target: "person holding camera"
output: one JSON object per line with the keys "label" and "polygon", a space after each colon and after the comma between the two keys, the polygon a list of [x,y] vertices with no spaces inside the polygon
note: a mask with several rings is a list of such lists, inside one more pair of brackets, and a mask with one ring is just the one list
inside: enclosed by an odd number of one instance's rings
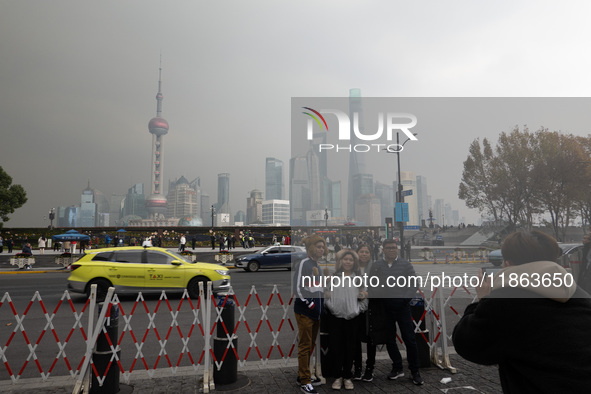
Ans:
{"label": "person holding camera", "polygon": [[562,252],[555,239],[544,233],[536,230],[511,233],[502,243],[503,269],[493,275],[487,273],[481,286],[476,288],[479,301],[467,306],[463,316],[454,328],[452,338],[457,354],[474,363],[486,365],[498,365],[502,388],[504,393],[577,393],[588,392],[591,387],[591,338],[588,331],[591,326],[591,301],[588,294],[575,284],[571,274],[555,262]]}

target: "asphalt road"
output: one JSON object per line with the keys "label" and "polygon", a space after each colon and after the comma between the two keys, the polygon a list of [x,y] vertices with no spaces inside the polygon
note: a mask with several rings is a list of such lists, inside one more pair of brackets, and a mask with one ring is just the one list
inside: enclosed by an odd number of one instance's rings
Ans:
{"label": "asphalt road", "polygon": [[[68,273],[56,271],[52,273],[9,275],[0,275],[0,346],[14,374],[22,373],[22,377],[40,377],[39,368],[45,373],[51,370],[51,375],[69,375],[68,369],[77,369],[85,349],[84,337],[87,331],[88,315],[85,296],[65,293]],[[190,365],[189,353],[195,364],[199,361],[203,350],[202,315],[195,312],[186,298],[171,294],[163,298],[158,295],[126,295],[120,297],[122,313],[118,321],[122,364],[125,370],[183,366]],[[238,353],[241,360],[246,358],[250,361],[269,358],[274,359],[296,354],[295,343],[295,322],[292,305],[288,305],[291,294],[291,272],[286,270],[269,270],[252,273],[232,269],[231,278],[239,306],[235,312],[238,340]],[[452,278],[466,274],[475,275],[482,264],[415,264],[415,271],[423,277],[444,274]],[[473,288],[458,288],[446,308],[449,334],[458,317],[454,311],[461,312],[474,296]],[[9,379],[6,368],[0,368],[0,380]],[[452,292],[453,288],[444,288],[443,293],[447,298]],[[276,285],[280,294],[271,294]],[[425,288],[425,294],[428,298],[432,292]],[[56,359],[61,347],[62,352]]]}

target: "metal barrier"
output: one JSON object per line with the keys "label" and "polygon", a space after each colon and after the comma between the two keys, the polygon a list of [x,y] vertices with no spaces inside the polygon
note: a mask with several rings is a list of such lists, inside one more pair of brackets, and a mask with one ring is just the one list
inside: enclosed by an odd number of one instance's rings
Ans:
{"label": "metal barrier", "polygon": [[[231,288],[221,305],[211,292],[211,281],[205,289],[201,283],[199,298],[193,301],[185,290],[177,305],[173,307],[165,292],[162,292],[152,311],[140,292],[130,310],[125,310],[113,288],[109,289],[105,305],[95,323],[96,294],[95,289],[78,312],[66,290],[52,313],[48,312],[39,293],[35,293],[22,314],[18,313],[9,294],[5,293],[0,301],[0,313],[6,313],[8,307],[16,322],[10,333],[0,331],[0,358],[12,383],[16,385],[31,361],[35,364],[42,380],[47,382],[61,358],[75,386],[74,393],[88,392],[89,373],[93,375],[101,386],[110,368],[118,368],[124,382],[129,383],[132,373],[135,377],[144,370],[147,377],[152,379],[156,370],[167,368],[173,376],[179,367],[186,365],[192,367],[196,374],[203,373],[203,392],[207,393],[216,388],[213,379],[214,368],[219,370],[230,353],[236,358],[239,366],[244,367],[248,361],[260,362],[263,367],[271,360],[281,360],[286,366],[291,358],[297,359],[297,328],[292,308],[293,296],[285,300],[281,295],[278,286],[274,285],[265,302],[254,285],[242,301]],[[415,323],[415,332],[426,341],[429,348],[431,362],[440,368],[455,372],[450,363],[446,315],[461,316],[453,304],[454,298],[460,292],[472,300],[476,297],[468,288],[452,288],[448,297],[442,293],[450,288],[436,288],[428,295],[426,288],[420,291],[424,301],[425,311]],[[119,306],[119,336],[116,343],[107,338],[111,356],[105,372],[100,374],[92,361],[92,353],[100,332],[107,332],[104,323],[109,317],[111,305]],[[218,325],[222,325],[224,334],[229,340],[242,331],[240,337],[245,346],[243,351],[239,351],[230,340],[221,358],[216,358],[212,345],[214,331]],[[31,340],[25,327],[28,314],[33,310],[33,304],[40,307],[46,324],[35,340]],[[238,315],[234,328],[226,326],[222,317],[223,307],[228,298],[234,301]],[[58,334],[53,323],[66,312],[74,321],[66,335]],[[15,341],[20,332],[28,352],[25,359],[10,355],[10,347],[18,346]],[[38,351],[45,337],[55,339],[56,352]],[[321,379],[319,344],[318,340],[313,359],[313,369]],[[168,329],[162,329],[162,321],[158,328],[155,320],[157,314],[169,315]],[[75,351],[69,343],[76,340],[82,341],[84,351]],[[264,331],[271,339],[263,342],[256,340]],[[426,336],[420,326],[423,321],[430,332]],[[51,355],[51,360],[39,360],[40,355]],[[189,318],[178,319],[181,312],[186,313]],[[260,316],[252,317],[255,310]],[[119,355],[118,349],[126,349]]]}

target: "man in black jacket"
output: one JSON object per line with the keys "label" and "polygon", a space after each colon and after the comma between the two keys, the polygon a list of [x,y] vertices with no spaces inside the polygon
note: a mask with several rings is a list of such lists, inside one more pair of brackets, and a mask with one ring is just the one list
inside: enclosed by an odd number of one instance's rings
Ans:
{"label": "man in black jacket", "polygon": [[418,351],[410,309],[409,303],[416,292],[417,287],[415,281],[416,275],[413,267],[409,262],[398,257],[398,247],[396,241],[392,239],[385,239],[383,245],[384,259],[376,261],[372,267],[370,275],[379,278],[379,283],[376,287],[369,287],[370,305],[370,334],[375,344],[385,343],[392,363],[392,370],[387,377],[391,380],[395,380],[404,376],[402,360],[396,341],[396,322],[400,330],[401,336],[406,348],[411,377],[416,386],[424,383],[419,372],[419,360]]}
{"label": "man in black jacket", "polygon": [[294,302],[294,311],[299,333],[298,354],[298,382],[302,392],[310,394],[318,393],[313,386],[321,383],[317,377],[311,377],[310,364],[310,354],[314,346],[319,330],[324,298],[323,276],[318,263],[327,252],[325,239],[315,233],[304,240],[308,256],[297,265],[293,280]]}
{"label": "man in black jacket", "polygon": [[591,337],[588,332],[591,325],[591,302],[587,293],[577,287],[569,273],[556,263],[561,251],[554,238],[538,231],[512,233],[502,244],[503,269],[491,278],[488,273],[481,287],[475,288],[480,301],[469,305],[454,330],[452,339],[457,353],[466,359],[479,364],[488,365],[498,364],[502,388],[505,393],[582,393],[591,391]]}

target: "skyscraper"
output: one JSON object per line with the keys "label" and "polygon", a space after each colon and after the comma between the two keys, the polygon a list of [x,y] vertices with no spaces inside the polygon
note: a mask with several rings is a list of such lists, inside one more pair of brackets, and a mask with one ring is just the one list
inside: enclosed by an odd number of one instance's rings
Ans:
{"label": "skyscraper", "polygon": [[270,157],[266,158],[265,177],[265,187],[266,185],[265,193],[266,199],[270,200],[273,199],[281,200],[283,197],[283,161]]}
{"label": "skyscraper", "polygon": [[151,219],[156,219],[164,216],[167,210],[167,201],[162,189],[163,171],[163,136],[167,134],[169,129],[168,121],[161,117],[162,111],[162,104],[163,96],[161,92],[161,73],[162,69],[160,66],[159,71],[158,91],[156,96],[157,104],[157,108],[156,117],[151,119],[148,126],[149,130],[152,136],[151,184],[150,182],[151,194],[146,200],[146,208]]}
{"label": "skyscraper", "polygon": [[82,227],[94,227],[96,224],[96,219],[97,209],[96,205],[94,201],[94,191],[90,188],[90,184],[86,189],[83,190],[81,197],[80,214],[80,218],[78,224]]}
{"label": "skyscraper", "polygon": [[219,173],[218,176],[218,190],[217,211],[218,224],[230,225],[229,215],[231,214],[229,198],[230,192],[230,173]]}
{"label": "skyscraper", "polygon": [[392,185],[387,185],[380,182],[375,182],[375,195],[380,199],[381,207],[381,219],[383,224],[386,217],[390,218],[394,218],[394,189]]}
{"label": "skyscraper", "polygon": [[122,216],[137,216],[143,219],[147,216],[146,212],[145,203],[144,186],[141,182],[128,189],[127,195],[125,197],[122,212],[123,210]]}
{"label": "skyscraper", "polygon": [[[374,192],[372,191],[357,189],[363,185],[359,183],[355,183],[355,177],[361,174],[364,175],[370,175],[365,173],[365,161],[362,153],[352,152],[349,155],[348,193],[347,214],[350,218],[355,218],[355,207],[356,199],[365,194]],[[363,117],[361,101],[361,93],[360,89],[350,89],[349,102],[349,117],[351,120],[355,119],[355,114],[357,114],[359,127],[361,130],[363,123]],[[355,122],[351,121],[351,146],[361,142],[354,132],[353,129]],[[371,187],[373,188],[373,183]]]}
{"label": "skyscraper", "polygon": [[262,191],[254,189],[250,192],[250,196],[247,200],[246,225],[247,224],[261,223],[262,213],[262,205],[263,200]]}
{"label": "skyscraper", "polygon": [[183,175],[180,178],[169,183],[169,190],[167,198],[167,216],[170,218],[174,217],[179,218],[196,219],[200,218],[200,196],[195,188],[195,185],[191,186],[189,182]]}
{"label": "skyscraper", "polygon": [[306,225],[306,213],[310,208],[310,185],[308,177],[308,165],[306,157],[300,156],[298,157],[290,158],[290,174],[289,178],[290,182],[290,190],[289,188],[290,199],[291,225]]}

